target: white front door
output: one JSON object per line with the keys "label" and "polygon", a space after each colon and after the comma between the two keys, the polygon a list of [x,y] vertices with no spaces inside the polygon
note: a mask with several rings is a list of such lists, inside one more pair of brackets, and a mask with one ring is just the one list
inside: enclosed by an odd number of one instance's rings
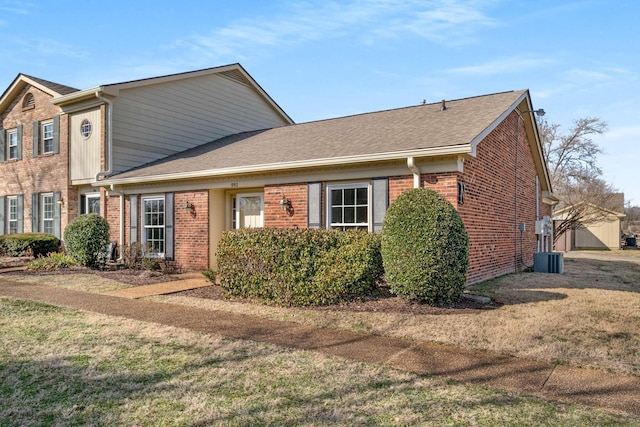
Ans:
{"label": "white front door", "polygon": [[234,228],[238,229],[245,228],[254,228],[263,226],[263,220],[264,206],[263,195],[258,193],[254,193],[250,194],[237,194],[234,199]]}

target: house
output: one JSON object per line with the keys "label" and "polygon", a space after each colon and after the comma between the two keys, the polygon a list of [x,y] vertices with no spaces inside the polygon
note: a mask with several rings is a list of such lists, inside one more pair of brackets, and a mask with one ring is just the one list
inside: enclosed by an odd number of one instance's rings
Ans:
{"label": "house", "polygon": [[[469,284],[532,266],[537,243],[535,221],[550,213],[550,203],[554,200],[527,89],[297,124],[293,122],[239,64],[50,95],[50,106],[60,113],[60,144],[66,151],[68,188],[60,190],[62,226],[80,212],[95,210],[108,219],[112,238],[122,246],[140,243],[149,255],[169,259],[192,271],[216,267],[216,247],[223,231],[242,227],[282,227],[380,230],[387,207],[404,191],[416,187],[432,188],[445,197],[460,213],[471,238]],[[25,198],[24,209],[28,215],[30,207]]]}
{"label": "house", "polygon": [[[585,250],[610,250],[621,249],[622,221],[625,217],[624,210],[624,193],[615,193],[605,198],[608,207],[598,206],[590,204],[585,211],[584,220],[578,227],[568,229],[558,237],[555,243],[555,248],[559,251]],[[553,219],[556,225],[572,215],[573,206],[568,206],[554,212]]]}
{"label": "house", "polygon": [[32,231],[49,232],[61,238],[67,224],[79,214],[95,212],[107,216],[105,189],[93,186],[103,178],[182,151],[214,139],[246,131],[294,123],[239,64],[192,72],[100,86],[82,91],[26,75],[20,73],[0,98],[0,234]]}
{"label": "house", "polygon": [[67,132],[67,123],[60,108],[49,102],[54,98],[78,91],[76,89],[26,75],[20,74],[0,97],[0,233],[43,232],[54,234],[59,237],[69,220],[61,214],[64,201],[69,193],[68,177],[66,173],[68,161],[68,145],[64,139]]}

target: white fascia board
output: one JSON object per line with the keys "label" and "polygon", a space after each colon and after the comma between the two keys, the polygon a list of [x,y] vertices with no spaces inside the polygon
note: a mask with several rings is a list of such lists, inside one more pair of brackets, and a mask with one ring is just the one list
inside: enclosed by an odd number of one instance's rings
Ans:
{"label": "white fascia board", "polygon": [[74,103],[83,100],[93,98],[96,96],[96,92],[102,92],[102,86],[96,87],[72,93],[67,95],[55,97],[49,101],[55,105],[62,106],[66,104]]}
{"label": "white fascia board", "polygon": [[228,175],[239,175],[248,173],[282,171],[294,169],[332,166],[404,159],[408,157],[427,157],[471,154],[471,146],[468,144],[451,147],[441,147],[433,149],[409,150],[397,152],[341,157],[269,164],[245,166],[167,174],[142,177],[116,178],[106,179],[95,184],[99,186],[147,183],[163,181],[186,179],[195,179],[207,177],[216,177]]}

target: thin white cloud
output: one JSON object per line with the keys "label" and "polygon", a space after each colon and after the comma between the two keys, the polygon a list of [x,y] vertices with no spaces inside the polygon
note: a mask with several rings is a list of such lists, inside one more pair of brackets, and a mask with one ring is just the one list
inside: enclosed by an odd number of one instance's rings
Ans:
{"label": "thin white cloud", "polygon": [[14,45],[26,52],[37,53],[35,54],[51,57],[66,57],[81,58],[87,56],[82,52],[78,51],[74,46],[52,39],[47,38],[27,39],[21,39],[13,40]]}
{"label": "thin white cloud", "polygon": [[511,73],[539,67],[552,63],[553,61],[549,59],[536,56],[512,56],[498,59],[474,65],[462,67],[452,68],[446,71],[448,73],[467,75],[494,75]]}
{"label": "thin white cloud", "polygon": [[473,40],[472,34],[479,28],[495,23],[482,12],[483,4],[476,1],[453,0],[445,1],[387,0],[357,0],[350,2],[318,2],[290,3],[288,11],[278,13],[274,16],[244,19],[216,29],[205,35],[197,35],[177,41],[173,47],[187,50],[209,58],[230,55],[241,58],[265,47],[287,47],[324,39],[348,38],[367,44],[383,39],[391,39],[409,35],[445,45],[467,43]]}

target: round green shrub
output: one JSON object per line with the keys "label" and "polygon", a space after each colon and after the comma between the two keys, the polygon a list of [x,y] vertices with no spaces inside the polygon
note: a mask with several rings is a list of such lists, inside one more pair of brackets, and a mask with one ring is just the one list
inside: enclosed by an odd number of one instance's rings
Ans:
{"label": "round green shrub", "polygon": [[109,242],[109,226],[107,220],[96,214],[85,214],[78,217],[71,222],[66,228],[64,234],[64,239],[66,251],[81,265],[89,267],[96,267],[100,254],[104,252]]}
{"label": "round green shrub", "polygon": [[460,215],[449,202],[433,190],[420,188],[410,190],[400,195],[387,211],[383,224],[381,250],[386,279],[393,293],[405,299],[428,303],[434,305],[445,305],[459,300],[464,290],[469,259],[469,239]]}

